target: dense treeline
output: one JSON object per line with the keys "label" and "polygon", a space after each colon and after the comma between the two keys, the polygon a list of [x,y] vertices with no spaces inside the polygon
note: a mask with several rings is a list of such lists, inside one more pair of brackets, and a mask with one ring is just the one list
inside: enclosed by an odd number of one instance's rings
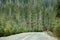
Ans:
{"label": "dense treeline", "polygon": [[58,4],[57,2],[57,7],[58,11],[56,12],[58,12],[57,17],[60,17],[60,11],[59,13],[60,9],[60,0],[57,0]]}
{"label": "dense treeline", "polygon": [[[60,37],[60,0],[57,0],[57,11],[56,20],[56,24],[53,30],[54,35],[58,37]],[[60,38],[58,39],[60,40]]]}
{"label": "dense treeline", "polygon": [[13,34],[22,32],[26,32],[30,31],[28,32],[33,31],[38,31],[49,30],[55,26],[56,23],[55,20],[56,22],[55,18],[57,13],[56,12],[56,8],[55,8],[57,1],[55,0],[0,0],[0,36],[10,35]]}

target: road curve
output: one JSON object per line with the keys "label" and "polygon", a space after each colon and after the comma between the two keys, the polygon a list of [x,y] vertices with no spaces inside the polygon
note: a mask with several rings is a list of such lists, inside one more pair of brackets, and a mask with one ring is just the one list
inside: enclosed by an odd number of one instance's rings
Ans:
{"label": "road curve", "polygon": [[30,33],[25,33],[13,35],[6,37],[0,37],[0,40],[58,40],[55,38],[50,36],[45,32],[28,32]]}

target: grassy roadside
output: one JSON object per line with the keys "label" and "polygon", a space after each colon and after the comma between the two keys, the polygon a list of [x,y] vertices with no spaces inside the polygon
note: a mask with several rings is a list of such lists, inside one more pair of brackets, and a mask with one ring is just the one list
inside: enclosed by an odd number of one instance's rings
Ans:
{"label": "grassy roadside", "polygon": [[60,40],[60,38],[57,39]]}
{"label": "grassy roadside", "polygon": [[57,40],[60,40],[60,37],[56,37],[52,32],[48,31],[47,32],[48,34],[53,37],[57,38]]}
{"label": "grassy roadside", "polygon": [[57,38],[51,31],[47,31],[47,34],[57,39],[58,40],[60,40],[60,38]]}

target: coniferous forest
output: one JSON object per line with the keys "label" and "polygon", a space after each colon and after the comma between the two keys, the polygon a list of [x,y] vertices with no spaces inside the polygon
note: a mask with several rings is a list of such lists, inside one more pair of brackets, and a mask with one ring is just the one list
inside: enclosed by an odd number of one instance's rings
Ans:
{"label": "coniferous forest", "polygon": [[[18,33],[27,32],[36,32],[49,31],[53,32],[53,33],[60,37],[60,29],[59,31],[60,25],[60,11],[59,13],[60,9],[60,1],[58,0],[0,0],[0,36],[6,36]],[[58,33],[57,31],[58,29]],[[57,35],[57,34],[58,34],[59,35]]]}

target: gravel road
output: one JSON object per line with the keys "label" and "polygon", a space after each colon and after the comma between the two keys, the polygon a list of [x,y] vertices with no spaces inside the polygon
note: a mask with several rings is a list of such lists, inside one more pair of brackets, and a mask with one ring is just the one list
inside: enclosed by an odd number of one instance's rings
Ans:
{"label": "gravel road", "polygon": [[45,32],[31,32],[27,33],[24,33],[13,35],[6,37],[0,37],[0,40],[58,40],[55,38],[50,36]]}

